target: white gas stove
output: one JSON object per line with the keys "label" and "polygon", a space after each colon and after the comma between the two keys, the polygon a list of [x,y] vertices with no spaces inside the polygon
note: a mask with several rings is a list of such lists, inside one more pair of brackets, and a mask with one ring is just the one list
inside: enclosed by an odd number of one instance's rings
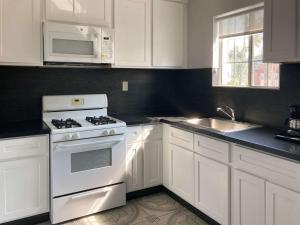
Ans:
{"label": "white gas stove", "polygon": [[126,123],[117,119],[107,116],[107,109],[108,105],[106,95],[69,95],[67,96],[43,96],[43,120],[48,125],[51,130],[50,141],[50,147],[51,193],[51,220],[53,224],[62,222],[126,204],[125,176],[126,160],[126,148],[125,141]]}

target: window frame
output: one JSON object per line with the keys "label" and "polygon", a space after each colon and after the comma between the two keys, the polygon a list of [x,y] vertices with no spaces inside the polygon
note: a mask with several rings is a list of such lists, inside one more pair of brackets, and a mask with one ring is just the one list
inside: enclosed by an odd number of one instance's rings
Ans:
{"label": "window frame", "polygon": [[[248,12],[250,12],[264,8],[264,2],[236,10],[213,17],[213,23],[214,29],[213,27],[214,36],[213,41],[214,39],[213,48],[213,77],[216,72],[215,69],[220,69],[217,83],[213,78],[212,81],[212,87],[219,88],[234,88],[251,89],[274,90],[280,90],[280,70],[279,73],[279,80],[278,87],[270,86],[253,86],[253,69],[254,61],[260,61],[258,60],[254,60],[253,55],[253,35],[259,34],[263,33],[264,29],[258,29],[254,31],[249,31],[232,34],[228,35],[224,35],[220,38],[219,34],[218,25],[218,21],[235,16],[242,15]],[[246,36],[249,35],[249,41],[248,46],[249,44],[248,59],[248,85],[244,86],[222,85],[222,67],[223,47],[222,40],[225,38],[230,38]],[[218,56],[216,61],[215,52],[218,52]],[[269,78],[267,81],[269,85]],[[216,66],[214,65],[219,64]],[[262,61],[263,63],[263,58]],[[270,63],[265,63],[268,64]]]}

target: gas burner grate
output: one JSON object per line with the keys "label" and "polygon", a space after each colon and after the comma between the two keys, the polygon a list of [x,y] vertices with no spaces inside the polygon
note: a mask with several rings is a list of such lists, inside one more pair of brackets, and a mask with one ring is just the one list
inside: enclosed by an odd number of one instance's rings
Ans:
{"label": "gas burner grate", "polygon": [[81,127],[82,125],[76,121],[72,119],[68,118],[70,119],[62,120],[64,119],[57,120],[59,119],[54,119],[52,120],[52,124],[58,129],[64,129],[62,128],[66,129],[70,128]]}
{"label": "gas burner grate", "polygon": [[98,125],[113,124],[118,122],[110,118],[103,116],[99,116],[101,117],[86,117],[86,121],[87,121],[95,125]]}

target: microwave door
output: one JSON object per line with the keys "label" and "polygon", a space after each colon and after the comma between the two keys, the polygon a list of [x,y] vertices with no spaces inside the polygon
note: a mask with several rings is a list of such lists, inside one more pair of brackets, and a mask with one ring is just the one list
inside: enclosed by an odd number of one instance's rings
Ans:
{"label": "microwave door", "polygon": [[98,34],[94,33],[95,34],[85,34],[85,35],[78,33],[51,33],[49,40],[49,52],[46,58],[46,61],[61,62],[94,63],[101,63],[101,59],[99,56],[99,43],[100,43],[99,39]]}

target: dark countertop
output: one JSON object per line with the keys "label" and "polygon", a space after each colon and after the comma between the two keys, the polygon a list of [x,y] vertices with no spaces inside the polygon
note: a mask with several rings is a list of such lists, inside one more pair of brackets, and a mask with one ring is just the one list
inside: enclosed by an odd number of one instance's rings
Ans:
{"label": "dark countertop", "polygon": [[130,126],[139,125],[152,123],[154,122],[150,117],[139,115],[135,115],[122,114],[118,115],[112,115],[112,117],[114,117],[125,122],[126,122],[127,126]]}
{"label": "dark countertop", "polygon": [[[173,122],[162,118],[161,122],[169,124],[175,127],[183,129],[192,132],[202,134],[213,137],[230,142],[238,144],[264,152],[296,161],[300,162],[300,144],[295,143],[281,140],[275,138],[274,134],[283,131],[278,129],[272,128],[261,127],[253,129],[243,131],[228,133],[217,132],[210,130],[197,128],[190,125],[178,122]],[[116,117],[126,122],[128,126],[150,123],[157,122],[157,120],[152,120],[146,116],[125,115],[121,116],[116,116]]]}
{"label": "dark countertop", "polygon": [[261,127],[247,130],[243,131],[227,133],[216,132],[211,130],[196,128],[190,125],[185,124],[178,122],[172,122],[165,120],[160,121],[166,123],[167,123],[175,127],[183,129],[192,132],[206,135],[217,138],[251,148],[278,156],[293,160],[300,162],[300,144],[295,143],[281,140],[275,138],[274,134],[283,131],[278,129],[272,128]]}
{"label": "dark countertop", "polygon": [[27,136],[45,134],[49,134],[50,130],[46,124],[45,124],[41,121],[23,121],[21,122],[1,123],[0,124],[0,138],[11,138],[16,137]]}

